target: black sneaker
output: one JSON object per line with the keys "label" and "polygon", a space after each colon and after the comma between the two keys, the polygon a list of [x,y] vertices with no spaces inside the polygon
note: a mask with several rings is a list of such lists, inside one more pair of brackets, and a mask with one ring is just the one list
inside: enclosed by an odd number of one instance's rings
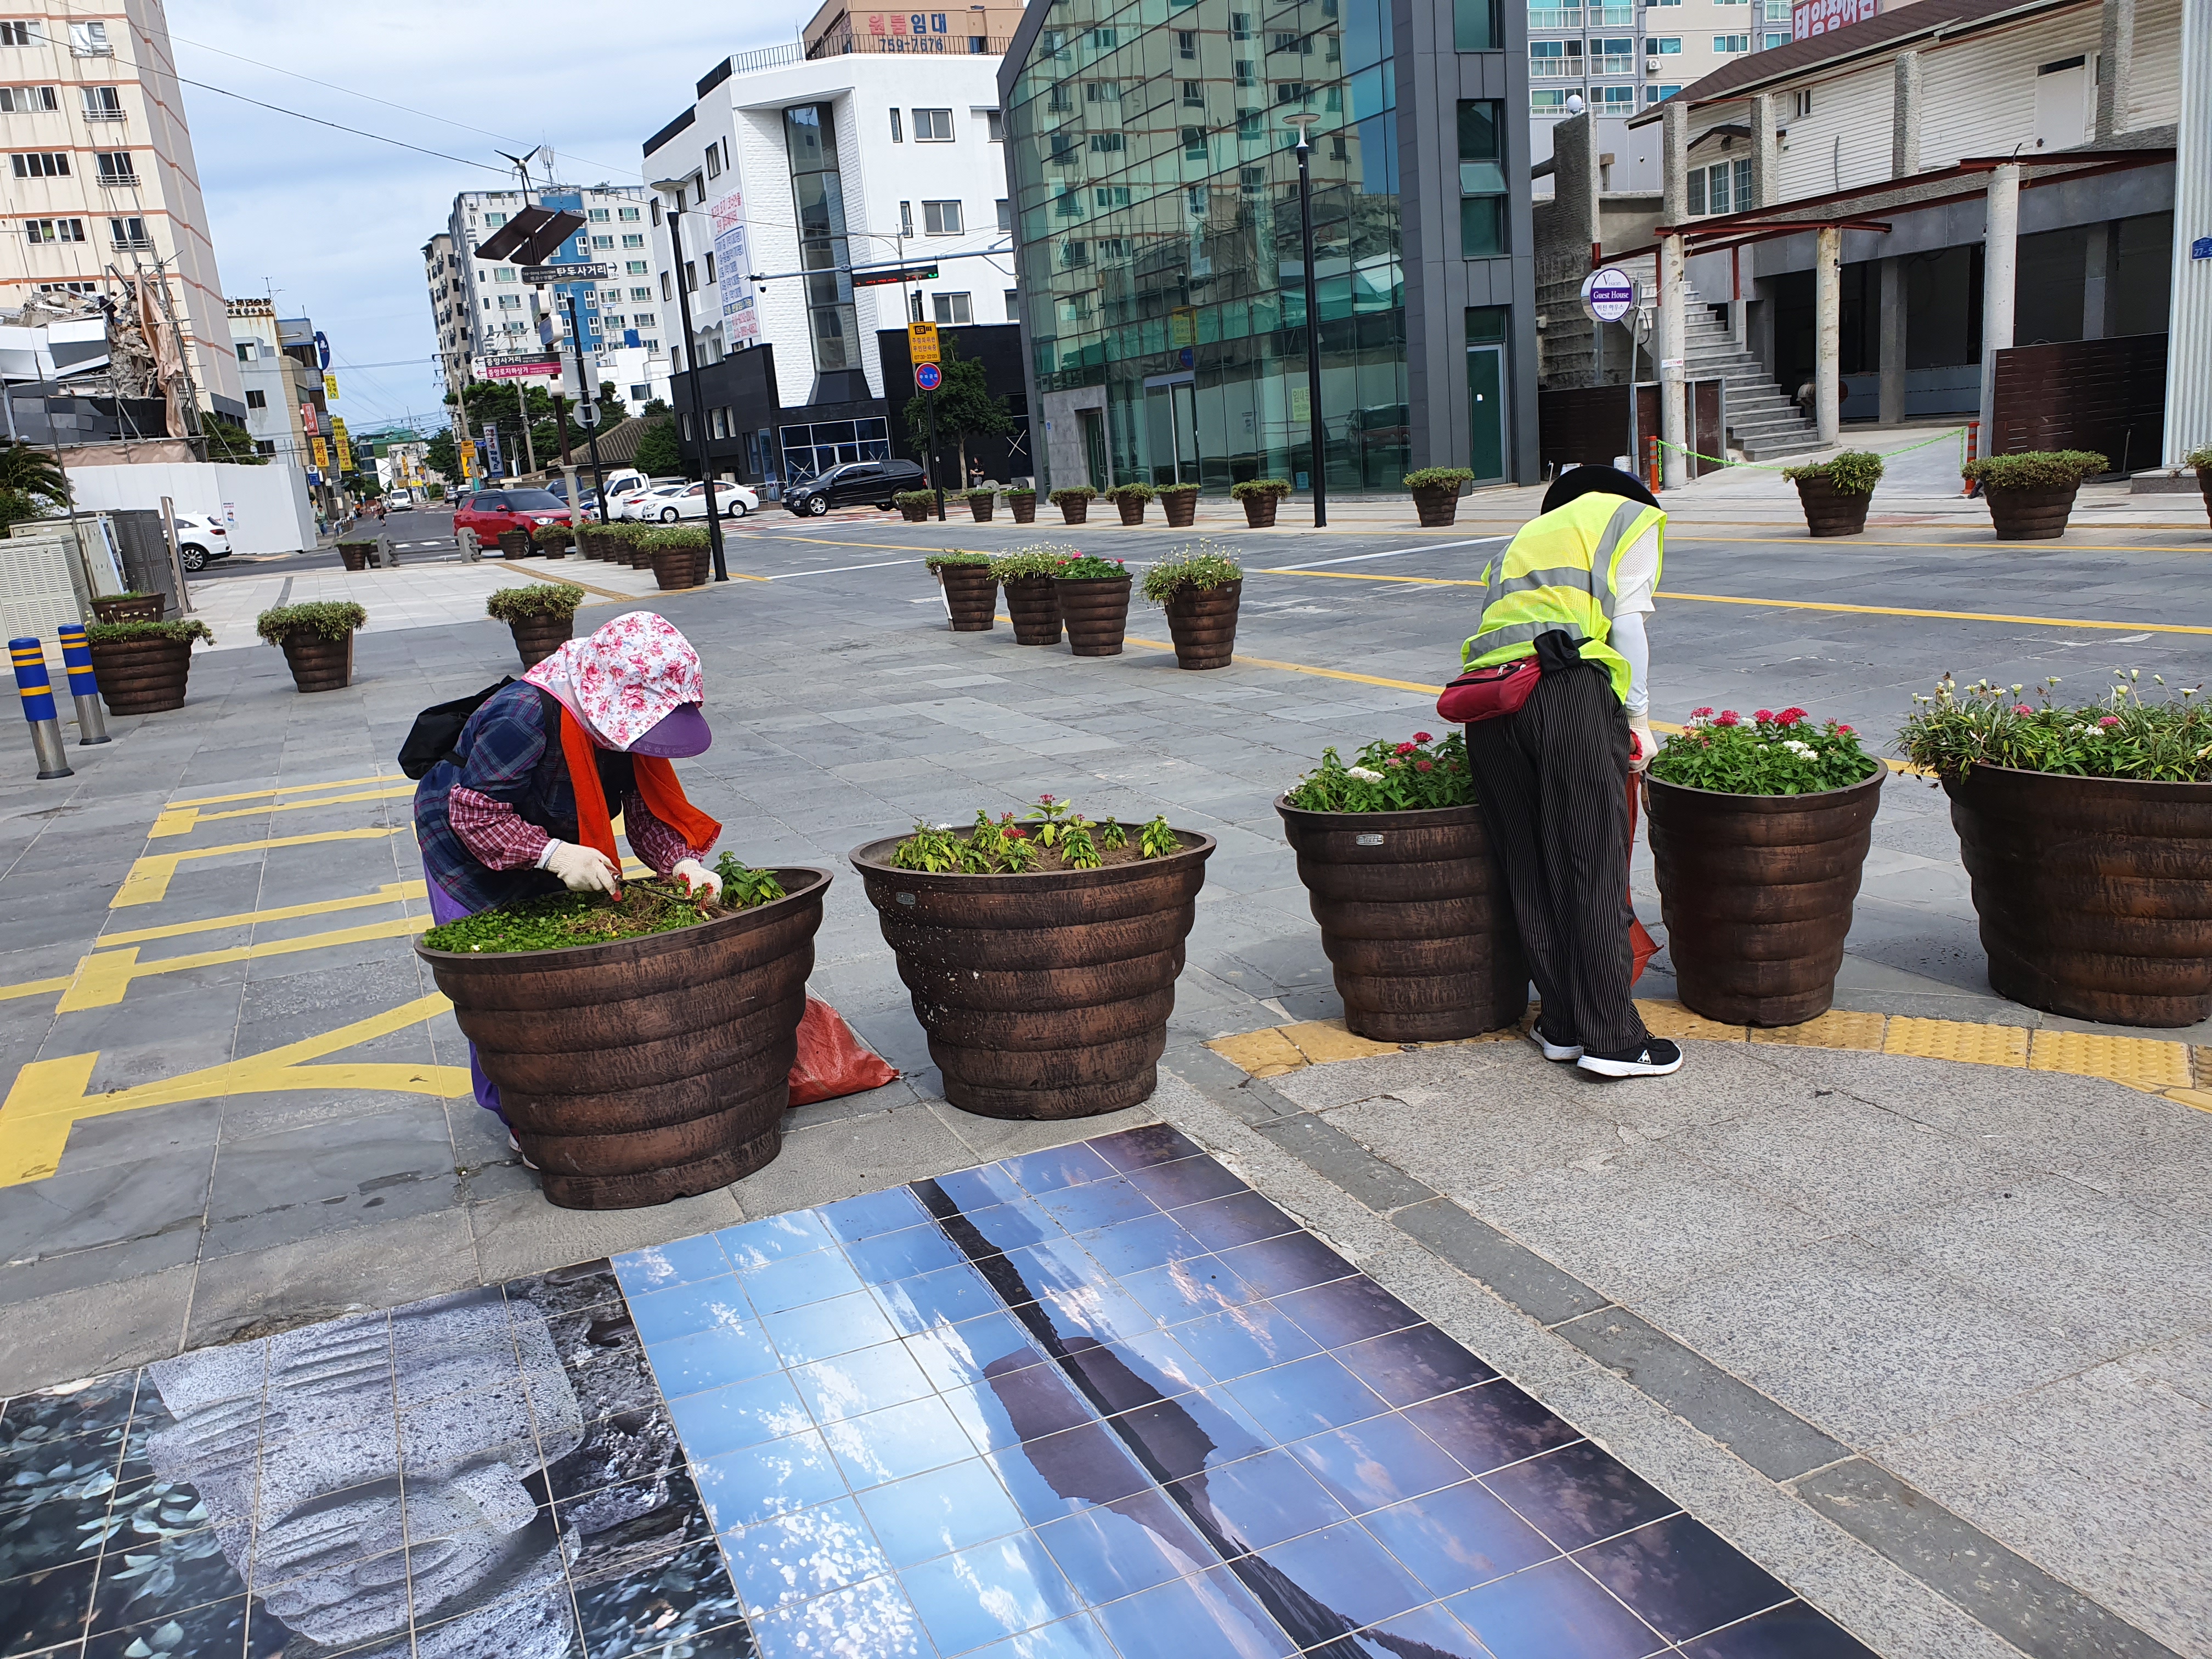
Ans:
{"label": "black sneaker", "polygon": [[1540,1018],[1531,1024],[1527,1033],[1529,1041],[1538,1048],[1547,1060],[1553,1062],[1570,1063],[1580,1060],[1585,1053],[1583,1044],[1574,1042],[1558,1042],[1545,1032]]}
{"label": "black sneaker", "polygon": [[1630,1048],[1605,1054],[1584,1050],[1577,1063],[1580,1069],[1610,1079],[1668,1075],[1680,1069],[1684,1054],[1677,1043],[1663,1038],[1648,1037],[1644,1042]]}

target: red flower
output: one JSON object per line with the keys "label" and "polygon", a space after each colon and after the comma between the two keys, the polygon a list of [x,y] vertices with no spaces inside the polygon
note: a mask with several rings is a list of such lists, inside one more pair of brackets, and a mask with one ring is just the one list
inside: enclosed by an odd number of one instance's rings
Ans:
{"label": "red flower", "polygon": [[1723,710],[1715,719],[1715,724],[1723,726],[1735,726],[1741,723],[1741,716],[1734,710]]}
{"label": "red flower", "polygon": [[1427,759],[1423,759],[1415,763],[1418,770],[1425,773],[1433,769],[1433,763]]}
{"label": "red flower", "polygon": [[1005,828],[1004,835],[1009,839],[1024,839],[1028,838],[1025,831],[1017,826],[1009,825]]}
{"label": "red flower", "polygon": [[1834,730],[1839,734],[1850,734],[1854,733],[1854,729],[1850,724],[1834,724]]}
{"label": "red flower", "polygon": [[1711,717],[1715,712],[1711,707],[1706,706],[1695,708],[1690,711],[1692,717],[1698,718]]}
{"label": "red flower", "polygon": [[1413,752],[1416,746],[1413,743],[1409,742],[1398,744],[1395,752],[1401,756]]}
{"label": "red flower", "polygon": [[1420,732],[1414,734],[1413,741],[1416,743],[1425,743],[1431,740],[1431,734],[1425,732]]}
{"label": "red flower", "polygon": [[1772,721],[1776,719],[1774,712],[1767,709],[1754,710],[1753,718],[1755,721],[1762,724]]}
{"label": "red flower", "polygon": [[1778,722],[1784,726],[1792,725],[1808,718],[1807,711],[1793,706],[1779,712],[1775,717]]}
{"label": "red flower", "polygon": [[2033,715],[2035,712],[2033,707],[2024,703],[2015,705],[2014,711],[2016,714],[2026,715]]}
{"label": "red flower", "polygon": [[2099,724],[2101,728],[2108,731],[2118,727],[2123,722],[2117,717],[2111,714],[2100,718]]}
{"label": "red flower", "polygon": [[1039,798],[1040,805],[1049,805],[1054,801],[1055,797],[1049,793],[1042,793]]}

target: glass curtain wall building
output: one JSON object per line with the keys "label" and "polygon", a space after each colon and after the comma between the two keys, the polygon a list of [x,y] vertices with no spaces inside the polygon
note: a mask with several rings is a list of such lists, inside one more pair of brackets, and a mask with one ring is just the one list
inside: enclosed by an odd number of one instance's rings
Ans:
{"label": "glass curtain wall building", "polygon": [[[1465,345],[1446,266],[1528,264],[1526,155],[1506,154],[1499,100],[1449,95],[1484,91],[1482,52],[1502,82],[1514,68],[1487,0],[1461,0],[1472,29],[1447,1],[1302,0],[1269,9],[1259,0],[1034,0],[1001,73],[1024,317],[1046,471],[1053,484],[1196,482],[1211,492],[1255,477],[1311,485],[1303,262],[1293,112],[1315,112],[1311,152],[1326,477],[1332,493],[1395,492],[1410,465],[1465,464],[1478,447],[1495,455],[1486,477],[1518,476],[1510,437],[1480,444],[1467,429],[1468,372],[1449,358]],[[1404,97],[1405,64],[1423,51],[1473,66],[1417,110]],[[1413,157],[1427,185],[1418,203],[1405,185]],[[1432,397],[1452,406],[1439,425]]]}

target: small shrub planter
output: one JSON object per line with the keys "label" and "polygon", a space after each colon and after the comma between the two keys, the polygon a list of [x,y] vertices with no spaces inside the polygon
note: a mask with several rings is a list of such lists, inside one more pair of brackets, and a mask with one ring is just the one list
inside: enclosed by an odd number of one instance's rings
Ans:
{"label": "small shrub planter", "polygon": [[936,502],[935,492],[928,490],[896,492],[892,501],[906,522],[925,522],[933,518]]}
{"label": "small shrub planter", "polygon": [[813,948],[831,875],[823,868],[796,867],[774,871],[787,896],[671,931],[560,949],[459,953],[417,945],[488,1076],[500,1088],[502,1112],[553,1205],[578,1209],[636,1208],[710,1191],[766,1166],[777,1154]]}
{"label": "small shrub planter", "polygon": [[576,538],[577,550],[584,559],[594,561],[603,560],[605,556],[603,528],[596,524],[586,524],[578,528]]}
{"label": "small shrub planter", "polygon": [[1018,524],[1030,524],[1035,521],[1036,497],[1034,490],[1007,491],[1006,498],[1014,522]]}
{"label": "small shrub planter", "polygon": [[2212,520],[2212,446],[2193,452],[2185,459],[2185,464],[2193,469],[2206,509],[2209,520]]}
{"label": "small shrub planter", "polygon": [[989,522],[993,518],[998,493],[993,489],[972,489],[965,492],[964,498],[975,522]]}
{"label": "small shrub planter", "polygon": [[1141,483],[1132,483],[1115,486],[1104,493],[1118,509],[1121,521],[1125,526],[1143,524],[1146,505],[1158,493],[1152,485]]}
{"label": "small shrub planter", "polygon": [[1145,598],[1164,608],[1179,669],[1207,670],[1227,666],[1231,660],[1242,586],[1242,568],[1215,544],[1205,540],[1147,569],[1144,581]]}
{"label": "small shrub planter", "polygon": [[925,562],[927,568],[939,579],[945,597],[951,630],[959,632],[988,631],[994,628],[998,581],[993,571],[993,561],[986,555],[963,553],[930,556]]}
{"label": "small shrub planter", "polygon": [[532,532],[532,540],[535,551],[550,559],[559,559],[566,556],[574,539],[574,528],[566,524],[539,525]]}
{"label": "small shrub planter", "polygon": [[343,568],[350,573],[366,570],[379,556],[379,545],[374,541],[339,541],[337,546]]}
{"label": "small shrub planter", "polygon": [[1073,547],[1040,543],[994,560],[990,570],[1004,592],[1016,644],[1026,646],[1051,646],[1058,644],[1063,633],[1059,591],[1052,574],[1066,560],[1078,556]]}
{"label": "small shrub planter", "polygon": [[281,607],[261,612],[256,622],[257,633],[264,641],[281,647],[298,691],[304,694],[341,689],[350,684],[355,634],[367,621],[367,611],[360,605],[345,602],[321,602]]}
{"label": "small shrub planter", "polygon": [[1447,527],[1455,523],[1456,507],[1462,487],[1473,482],[1471,470],[1431,466],[1404,475],[1403,484],[1411,491],[1421,527]]}
{"label": "small shrub planter", "polygon": [[1884,471],[1881,457],[1871,453],[1846,451],[1828,461],[1812,465],[1784,469],[1783,477],[1796,485],[1812,538],[1828,538],[1863,533],[1873,490]]}
{"label": "small shrub planter", "polygon": [[1097,496],[1097,491],[1091,486],[1084,485],[1054,489],[1048,499],[1062,511],[1064,524],[1079,525],[1086,523],[1089,502]]}
{"label": "small shrub planter", "polygon": [[1158,493],[1169,527],[1190,527],[1194,522],[1198,490],[1195,485],[1163,486]]}
{"label": "small shrub planter", "polygon": [[1248,527],[1259,528],[1274,526],[1280,501],[1291,493],[1291,486],[1286,479],[1255,479],[1239,482],[1232,486],[1231,495],[1243,505],[1246,514]]}
{"label": "small shrub planter", "polygon": [[[942,1077],[946,1100],[963,1110],[994,1118],[1055,1121],[1093,1116],[1139,1103],[1152,1094],[1212,838],[1155,824],[1115,826],[1127,843],[1098,868],[1035,869],[1026,873],[968,873],[900,867],[910,843],[885,838],[851,852]],[[956,857],[969,838],[938,836]],[[1103,841],[1105,825],[1089,827]]]}
{"label": "small shrub planter", "polygon": [[711,544],[704,528],[672,527],[651,531],[641,541],[647,550],[657,587],[662,591],[686,590],[703,585],[711,563]]}
{"label": "small shrub planter", "polygon": [[2107,457],[2093,452],[2055,451],[1987,456],[1968,464],[1963,476],[1981,485],[1997,538],[2008,540],[2057,538],[2063,534],[2081,482],[2108,469]]}
{"label": "small shrub planter", "polygon": [[1080,657],[1103,657],[1122,653],[1133,580],[1117,561],[1085,556],[1065,562],[1054,578],[1060,617],[1065,625],[1072,654]]}
{"label": "small shrub planter", "polygon": [[204,622],[191,619],[91,625],[86,631],[99,690],[110,714],[118,715],[167,712],[184,706],[194,641],[213,641],[215,636]]}
{"label": "small shrub planter", "polygon": [[508,623],[520,661],[526,669],[536,665],[573,636],[574,612],[586,597],[586,589],[572,583],[532,583],[525,586],[498,589],[487,599],[487,615]]}
{"label": "small shrub planter", "polygon": [[167,605],[163,594],[132,593],[95,598],[90,602],[94,619],[100,623],[118,623],[131,622],[160,622]]}
{"label": "small shrub planter", "polygon": [[531,532],[520,529],[501,532],[497,538],[502,557],[508,559],[519,559],[529,556],[532,550]]}
{"label": "small shrub planter", "polygon": [[[1528,972],[1504,883],[1472,791],[1462,738],[1455,731],[1432,746],[1427,732],[1406,745],[1371,743],[1350,769],[1328,750],[1322,768],[1275,802],[1329,961],[1349,1031],[1376,1042],[1457,1041],[1514,1024],[1527,1010]],[[1456,804],[1389,810],[1389,800],[1455,799]],[[1334,803],[1334,807],[1293,805],[1294,800]],[[1427,759],[1431,770],[1407,772]]]}

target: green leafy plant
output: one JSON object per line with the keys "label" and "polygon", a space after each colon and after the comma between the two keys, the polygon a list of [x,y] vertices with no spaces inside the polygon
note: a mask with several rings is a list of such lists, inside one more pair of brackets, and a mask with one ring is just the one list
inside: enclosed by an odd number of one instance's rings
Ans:
{"label": "green leafy plant", "polygon": [[487,598],[486,614],[494,619],[509,623],[541,618],[572,617],[586,596],[586,590],[573,583],[532,583],[526,586],[506,587],[496,590]]}
{"label": "green leafy plant", "polygon": [[171,641],[215,641],[215,635],[204,622],[196,618],[88,624],[85,632],[88,641],[95,644],[155,640]]}
{"label": "green leafy plant", "polygon": [[1133,500],[1148,501],[1156,498],[1159,491],[1152,483],[1139,481],[1133,481],[1116,484],[1103,492],[1107,499],[1120,502]]}
{"label": "green leafy plant", "polygon": [[1340,812],[1395,811],[1464,805],[1474,801],[1473,778],[1462,732],[1455,728],[1439,739],[1423,731],[1405,741],[1375,740],[1364,746],[1354,762],[1346,764],[1334,747],[1325,748],[1322,763],[1285,793],[1287,805],[1305,810]]}
{"label": "green leafy plant", "polygon": [[1073,811],[1073,803],[1043,793],[1020,820],[1025,825],[1035,825],[1028,832],[1044,848],[1052,848],[1063,831],[1063,823]]}
{"label": "green leafy plant", "polygon": [[1403,486],[1410,489],[1422,489],[1449,487],[1455,489],[1473,481],[1474,474],[1470,470],[1463,468],[1433,466],[1417,470],[1403,475]]}
{"label": "green leafy plant", "polygon": [[1127,577],[1128,574],[1121,560],[1106,558],[1094,555],[1079,555],[1061,561],[1050,573],[1058,580],[1099,580]]}
{"label": "green leafy plant", "polygon": [[575,538],[574,527],[565,523],[537,525],[531,532],[532,542],[540,546],[570,546]]}
{"label": "green leafy plant", "polygon": [[[915,392],[908,397],[903,410],[909,439],[917,450],[929,439],[933,404],[935,432],[939,441],[953,443],[957,450],[957,477],[967,476],[967,444],[972,437],[1004,435],[1014,429],[1009,398],[992,393],[984,364],[978,359],[963,356],[957,348],[957,337],[950,329],[940,331],[940,386],[933,393]],[[1018,374],[1012,383],[1018,389]]]}
{"label": "green leafy plant", "polygon": [[1157,816],[1143,826],[1139,833],[1139,856],[1145,859],[1170,856],[1183,850],[1180,838],[1163,816]]}
{"label": "green leafy plant", "polygon": [[433,481],[427,485],[428,498],[433,501],[444,501],[447,494],[445,484]]}
{"label": "green leafy plant", "polygon": [[2185,466],[2194,469],[2212,469],[2212,446],[2208,446],[2193,451],[2185,457],[2183,463]]}
{"label": "green leafy plant", "polygon": [[1172,495],[1196,495],[1200,488],[1196,483],[1185,482],[1164,484],[1157,487],[1157,495],[1163,497]]}
{"label": "green leafy plant", "polygon": [[1220,545],[1204,539],[1175,550],[1168,558],[1146,570],[1142,586],[1145,599],[1157,605],[1164,605],[1179,593],[1211,591],[1243,579],[1242,566]]}
{"label": "green leafy plant", "polygon": [[282,644],[289,635],[311,634],[326,640],[342,640],[365,624],[368,612],[362,605],[353,602],[321,601],[272,608],[258,614],[255,628],[259,637],[270,644]]}
{"label": "green leafy plant", "polygon": [[926,569],[933,574],[951,568],[968,568],[993,565],[994,562],[990,555],[958,550],[953,550],[944,553],[929,555],[924,561]]}
{"label": "green leafy plant", "polygon": [[1048,501],[1054,505],[1060,505],[1071,501],[1087,501],[1096,497],[1099,492],[1090,484],[1055,488],[1049,493]]}
{"label": "green leafy plant", "polygon": [[1161,817],[1139,830],[1139,846],[1133,854],[1129,829],[1112,819],[1094,821],[1075,811],[1072,802],[1045,793],[1019,817],[1009,811],[993,818],[987,810],[978,810],[974,824],[963,835],[949,827],[917,823],[913,834],[897,844],[888,860],[894,867],[936,873],[988,875],[1097,868],[1137,858],[1163,857],[1182,851],[1182,842]]}
{"label": "green leafy plant", "polygon": [[787,892],[773,871],[751,867],[737,860],[734,854],[726,851],[717,860],[713,871],[723,884],[720,902],[724,909],[751,908],[787,896]]}
{"label": "green leafy plant", "polygon": [[1882,457],[1871,452],[1845,451],[1823,462],[1782,469],[1784,481],[1795,482],[1802,479],[1825,480],[1836,493],[1851,495],[1870,495],[1885,471]]}
{"label": "green leafy plant", "polygon": [[951,832],[918,821],[911,836],[897,844],[890,860],[894,867],[940,874],[956,867],[960,860],[960,847]]}
{"label": "green leafy plant", "polygon": [[1779,711],[1757,710],[1747,722],[1734,710],[1695,709],[1684,732],[1668,737],[1652,760],[1650,775],[1680,787],[1719,793],[1765,796],[1807,794],[1844,788],[1863,781],[1880,769],[1881,763],[1865,752],[1853,727],[1832,720],[1816,726],[1803,709],[1792,707]]}
{"label": "green leafy plant", "polygon": [[118,593],[95,595],[94,600],[94,604],[109,603],[118,603],[150,599],[157,596],[154,593],[131,590]]}
{"label": "green leafy plant", "polygon": [[1036,843],[1026,839],[1017,838],[1007,841],[998,855],[1005,873],[1023,874],[1033,872],[1037,867],[1042,855]]}
{"label": "green leafy plant", "polygon": [[561,892],[495,908],[428,930],[422,939],[426,949],[459,953],[500,953],[573,948],[676,931],[730,914],[734,907],[691,893],[679,879],[655,878],[626,881],[616,895]]}
{"label": "green leafy plant", "polygon": [[993,574],[1001,583],[1029,577],[1047,577],[1058,574],[1061,566],[1069,560],[1082,556],[1073,545],[1042,543],[1017,549],[992,561]]}
{"label": "green leafy plant", "polygon": [[710,546],[709,532],[703,526],[645,526],[638,539],[648,550],[678,550],[696,551]]}
{"label": "green leafy plant", "polygon": [[1101,866],[1101,855],[1087,819],[1078,816],[1070,820],[1062,830],[1060,849],[1063,860],[1067,867],[1073,869],[1094,869]]}
{"label": "green leafy plant", "polygon": [[1010,501],[1020,499],[1033,500],[1036,493],[1033,486],[1012,486],[1001,492],[1005,498]]}
{"label": "green leafy plant", "polygon": [[52,453],[24,442],[0,442],[0,490],[58,505],[66,505],[70,497],[67,480]]}
{"label": "green leafy plant", "polygon": [[937,498],[934,491],[927,489],[896,491],[892,498],[894,505],[902,509],[918,507],[933,507]]}
{"label": "green leafy plant", "polygon": [[2099,453],[2069,450],[1985,456],[1967,463],[1960,471],[1963,478],[1981,483],[1985,489],[2050,490],[2069,489],[2109,469],[2108,458]]}
{"label": "green leafy plant", "polygon": [[2062,682],[2053,676],[2023,700],[2021,685],[2002,687],[1984,679],[1960,689],[1947,673],[1931,694],[1914,696],[1914,710],[1899,730],[1898,748],[1916,765],[1939,776],[1961,777],[1975,764],[2081,776],[2162,781],[2212,781],[2212,714],[2196,686],[2169,693],[2160,674],[2144,689],[2141,671],[2112,670],[2114,682],[2100,702],[2071,705],[2059,702],[2051,692]]}
{"label": "green leafy plant", "polygon": [[1127,842],[1127,832],[1117,820],[1108,819],[1094,825],[1097,845],[1103,849],[1111,851],[1125,848]]}
{"label": "green leafy plant", "polygon": [[995,501],[1000,492],[993,486],[971,487],[962,492],[965,499],[971,501],[980,500]]}
{"label": "green leafy plant", "polygon": [[1288,480],[1279,478],[1255,478],[1233,483],[1230,492],[1232,498],[1238,501],[1265,495],[1288,496],[1292,491],[1292,486]]}

